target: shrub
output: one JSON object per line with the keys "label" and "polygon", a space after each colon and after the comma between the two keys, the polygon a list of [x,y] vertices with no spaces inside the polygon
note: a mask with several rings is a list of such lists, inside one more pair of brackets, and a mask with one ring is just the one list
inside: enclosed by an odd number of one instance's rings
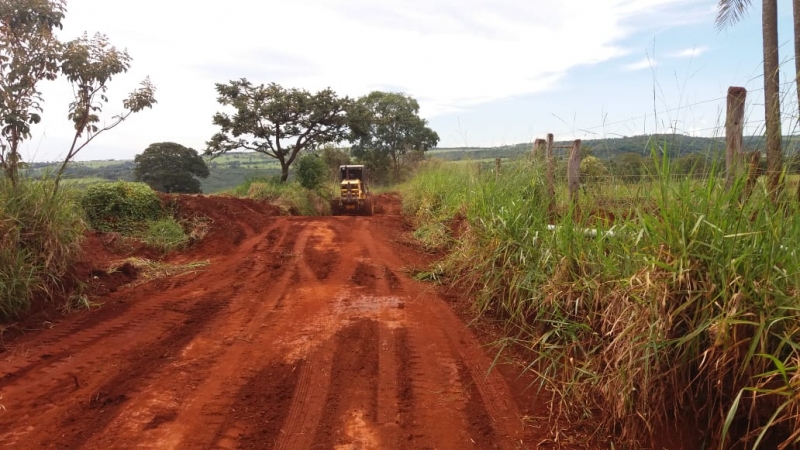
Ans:
{"label": "shrub", "polygon": [[91,226],[97,230],[107,232],[115,231],[126,233],[132,233],[146,221],[157,220],[164,216],[161,202],[157,193],[144,183],[118,181],[120,182],[98,184],[88,187],[81,199],[81,205]]}
{"label": "shrub", "polygon": [[295,164],[295,176],[300,185],[306,189],[315,190],[321,187],[326,181],[328,169],[324,160],[315,154],[305,154],[299,158]]}

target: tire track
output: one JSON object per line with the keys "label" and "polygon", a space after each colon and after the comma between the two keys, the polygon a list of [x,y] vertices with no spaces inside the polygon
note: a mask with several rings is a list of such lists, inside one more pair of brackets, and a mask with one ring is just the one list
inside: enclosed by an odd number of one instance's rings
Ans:
{"label": "tire track", "polygon": [[[186,319],[181,326],[175,328],[154,342],[145,344],[131,352],[134,356],[128,360],[126,365],[117,369],[115,374],[86,398],[80,401],[69,410],[61,421],[61,425],[65,432],[62,436],[45,438],[40,444],[44,447],[65,447],[72,448],[84,445],[91,434],[102,431],[116,416],[125,402],[133,395],[142,389],[142,379],[155,373],[163,366],[171,361],[175,354],[187,344],[226,306],[225,302],[215,298],[208,298],[198,303],[188,314]],[[74,427],[79,423],[79,428]]]}
{"label": "tire track", "polygon": [[[269,344],[269,339],[263,336],[273,324],[272,316],[278,313],[276,306],[285,293],[297,266],[297,258],[290,264],[284,264],[274,267],[267,260],[255,260],[261,253],[268,251],[283,254],[299,254],[307,243],[308,233],[304,228],[286,234],[284,227],[279,238],[270,230],[260,240],[267,240],[268,246],[258,244],[251,247],[259,253],[249,253],[249,261],[258,261],[250,271],[259,277],[269,273],[268,279],[274,280],[267,291],[254,297],[248,294],[253,289],[244,289],[242,294],[229,298],[230,305],[244,305],[235,307],[185,349],[180,360],[164,368],[159,379],[169,380],[182,379],[185,385],[191,385],[192,389],[173,389],[170,382],[163,385],[156,382],[148,386],[145,394],[110,426],[108,435],[138,435],[142,445],[157,447],[201,447],[212,441],[225,422],[231,401],[244,384],[252,381],[240,375],[247,372],[257,376],[258,371],[250,365],[262,358],[253,348]],[[142,434],[144,423],[136,417],[157,415],[157,410],[162,404],[181,405],[172,422],[183,423],[200,423],[201,427],[175,427],[168,423]],[[257,270],[253,268],[261,265],[273,268],[274,272]],[[245,279],[242,284],[254,285]],[[214,373],[213,377],[203,376],[207,373]]]}
{"label": "tire track", "polygon": [[[338,331],[335,338],[336,344],[333,358],[328,395],[323,403],[325,407],[311,446],[315,448],[379,448],[380,440],[377,422],[379,347],[378,343],[379,323],[373,320],[361,319],[354,322]],[[308,440],[297,446],[288,448],[308,448]]]}
{"label": "tire track", "polygon": [[[391,237],[403,231],[396,219],[348,217],[322,218],[281,217],[262,223],[252,214],[247,224],[214,230],[215,241],[206,243],[205,249],[215,249],[209,269],[201,275],[146,284],[126,294],[116,293],[109,298],[130,300],[116,309],[90,314],[101,321],[69,320],[70,326],[23,341],[37,344],[26,357],[9,355],[18,375],[0,380],[0,385],[26,399],[22,414],[0,414],[3,444],[19,448],[47,447],[256,448],[306,449],[313,448],[515,448],[519,435],[516,405],[507,383],[497,374],[486,374],[491,362],[472,335],[431,287],[411,280],[401,272],[420,258]],[[199,251],[174,258],[204,256]],[[218,223],[230,222],[217,214]],[[0,403],[10,406],[7,396]],[[215,200],[222,210],[226,203]]]}

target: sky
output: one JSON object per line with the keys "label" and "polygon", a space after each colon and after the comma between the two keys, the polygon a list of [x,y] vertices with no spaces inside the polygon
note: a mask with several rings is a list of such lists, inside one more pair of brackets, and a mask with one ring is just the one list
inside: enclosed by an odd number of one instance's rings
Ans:
{"label": "sky", "polygon": [[[367,0],[69,0],[61,40],[101,32],[133,58],[130,70],[112,79],[103,115],[105,124],[122,109],[122,99],[148,75],[157,88],[155,108],[132,115],[118,127],[100,135],[77,155],[78,160],[131,159],[152,143],[171,141],[201,151],[216,130],[211,116],[225,109],[218,103],[214,84],[244,78],[256,84],[276,83],[313,92],[329,87],[340,95],[355,98],[375,90],[403,92],[420,101],[421,115],[440,136],[439,147],[492,146],[524,143],[554,132],[556,140],[612,138],[658,132],[676,132],[701,136],[722,135],[726,91],[730,85],[748,88],[746,132],[763,133],[763,89],[759,1],[740,22],[719,31],[714,24],[717,0],[395,0],[389,1]],[[65,79],[40,84],[45,99],[43,119],[22,151],[26,161],[55,161],[66,155],[73,133],[66,115],[72,92]],[[784,126],[784,133],[794,133],[797,104],[791,77],[794,71],[790,0],[779,0]]]}

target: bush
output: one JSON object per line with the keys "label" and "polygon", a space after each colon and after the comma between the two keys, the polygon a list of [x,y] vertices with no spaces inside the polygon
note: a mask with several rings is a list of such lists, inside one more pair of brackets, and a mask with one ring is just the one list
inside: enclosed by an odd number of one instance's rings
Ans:
{"label": "bush", "polygon": [[137,230],[144,222],[161,219],[164,214],[159,196],[147,184],[134,182],[120,182],[104,183],[88,187],[81,199],[81,205],[92,228],[105,232],[115,231],[130,234]]}
{"label": "bush", "polygon": [[299,158],[295,164],[295,176],[300,185],[306,189],[313,190],[320,188],[325,183],[328,170],[325,161],[315,154],[305,154]]}
{"label": "bush", "polygon": [[44,295],[51,298],[61,279],[80,251],[80,243],[85,227],[77,208],[75,199],[70,191],[61,188],[54,197],[52,182],[21,180],[15,188],[6,180],[0,180],[0,318],[16,316],[27,309],[35,296]]}

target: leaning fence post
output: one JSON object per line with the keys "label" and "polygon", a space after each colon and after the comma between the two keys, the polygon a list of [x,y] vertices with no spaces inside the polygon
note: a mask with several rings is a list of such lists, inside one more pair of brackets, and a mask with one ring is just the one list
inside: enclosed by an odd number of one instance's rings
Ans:
{"label": "leaning fence post", "polygon": [[573,143],[569,156],[567,172],[568,178],[568,184],[570,199],[571,203],[577,212],[578,205],[580,182],[580,158],[581,140],[577,138]]}
{"label": "leaning fence post", "polygon": [[727,95],[726,120],[726,188],[730,188],[741,170],[743,133],[745,106],[747,91],[744,87],[731,86],[728,90]]}
{"label": "leaning fence post", "polygon": [[555,210],[555,188],[554,184],[555,172],[555,164],[553,152],[554,135],[551,133],[547,133],[546,152],[546,172],[548,212],[552,218]]}

